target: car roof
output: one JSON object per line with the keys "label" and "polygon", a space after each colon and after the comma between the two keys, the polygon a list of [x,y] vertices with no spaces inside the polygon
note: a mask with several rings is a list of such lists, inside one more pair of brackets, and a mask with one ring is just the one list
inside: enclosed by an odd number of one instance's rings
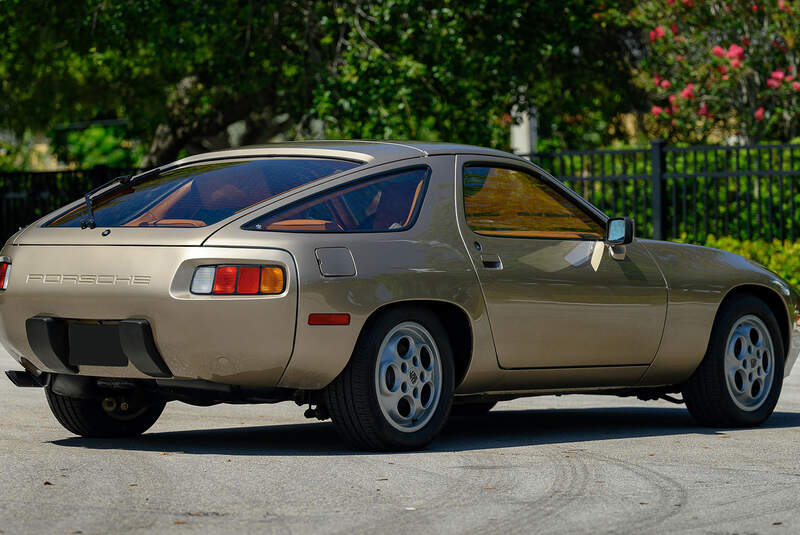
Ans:
{"label": "car roof", "polygon": [[224,150],[194,155],[174,163],[180,165],[217,159],[268,156],[319,157],[344,159],[366,163],[377,164],[412,158],[449,154],[475,154],[489,156],[511,157],[522,161],[522,158],[509,153],[497,150],[469,145],[441,142],[389,141],[341,140],[310,140],[275,143]]}

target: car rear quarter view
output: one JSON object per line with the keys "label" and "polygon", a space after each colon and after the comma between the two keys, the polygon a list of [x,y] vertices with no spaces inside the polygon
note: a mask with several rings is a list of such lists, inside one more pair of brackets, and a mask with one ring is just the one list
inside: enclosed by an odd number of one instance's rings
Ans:
{"label": "car rear quarter view", "polygon": [[488,411],[497,401],[528,395],[587,392],[674,400],[679,393],[699,423],[717,426],[755,426],[770,417],[798,351],[798,297],[788,284],[769,271],[738,256],[709,248],[637,239],[631,219],[609,218],[527,160],[494,150],[450,144],[370,142],[306,142],[246,148],[199,155],[106,184],[11,236],[0,254],[0,341],[26,371],[7,373],[18,386],[42,386],[55,417],[70,432],[89,437],[127,437],[146,432],[170,400],[194,404],[298,402],[310,418],[332,419],[343,438],[355,447],[376,450],[414,449],[430,443],[452,412],[467,415]]}

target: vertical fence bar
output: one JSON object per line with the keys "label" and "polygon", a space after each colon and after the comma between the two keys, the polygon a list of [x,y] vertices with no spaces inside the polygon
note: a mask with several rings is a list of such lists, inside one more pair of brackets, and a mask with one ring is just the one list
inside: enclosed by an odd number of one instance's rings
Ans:
{"label": "vertical fence bar", "polygon": [[652,212],[653,239],[660,240],[666,239],[665,186],[663,176],[665,164],[664,140],[653,140],[651,147],[651,190]]}

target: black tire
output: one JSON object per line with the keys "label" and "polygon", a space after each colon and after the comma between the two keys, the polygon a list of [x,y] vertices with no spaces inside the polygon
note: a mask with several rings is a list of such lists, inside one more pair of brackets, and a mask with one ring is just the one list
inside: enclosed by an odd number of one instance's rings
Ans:
{"label": "black tire", "polygon": [[[451,406],[454,387],[454,368],[452,351],[447,334],[437,316],[427,309],[411,306],[402,306],[387,311],[369,323],[361,333],[349,363],[341,373],[325,390],[325,400],[332,419],[341,437],[357,449],[376,451],[404,451],[422,448],[430,443],[446,422]],[[380,408],[376,388],[376,368],[383,339],[397,326],[405,322],[414,322],[425,328],[430,334],[438,349],[441,366],[441,389],[439,393],[438,402],[424,426],[414,431],[400,431],[390,423]]]}
{"label": "black tire", "polygon": [[462,418],[468,418],[485,416],[496,406],[497,402],[481,402],[479,403],[467,403],[458,405],[454,405],[451,409],[451,417]]}
{"label": "black tire", "polygon": [[[47,400],[53,414],[60,424],[69,431],[80,436],[94,438],[111,438],[134,437],[142,434],[154,424],[161,414],[165,406],[165,402],[157,402],[146,405],[140,405],[131,410],[131,414],[123,415],[117,410],[110,412],[103,408],[103,400],[94,398],[88,399],[69,397],[54,393],[47,387],[45,391]],[[129,403],[136,403],[132,399]]]}
{"label": "black tire", "polygon": [[[782,386],[785,359],[784,346],[777,321],[769,307],[761,300],[751,295],[743,295],[723,305],[714,324],[706,355],[692,376],[683,386],[682,393],[690,413],[700,424],[711,427],[750,427],[759,425],[769,418],[777,404]],[[746,410],[737,405],[727,383],[724,358],[729,335],[737,322],[749,314],[761,320],[768,330],[773,346],[772,364],[774,372],[769,391],[761,405],[752,410]]]}

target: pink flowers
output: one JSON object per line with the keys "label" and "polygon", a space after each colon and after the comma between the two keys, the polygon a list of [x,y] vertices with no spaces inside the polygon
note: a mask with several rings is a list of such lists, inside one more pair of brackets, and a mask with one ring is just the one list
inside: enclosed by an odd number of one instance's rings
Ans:
{"label": "pink flowers", "polygon": [[796,92],[800,92],[800,82],[796,81],[795,81],[793,82],[792,83],[792,89]]}
{"label": "pink flowers", "polygon": [[780,82],[784,79],[785,75],[785,73],[781,70],[776,70],[771,73],[771,78]]}
{"label": "pink flowers", "polygon": [[670,27],[671,32],[675,35],[677,35],[679,34],[679,30],[676,24],[672,24]]}
{"label": "pink flowers", "polygon": [[695,96],[693,92],[694,88],[694,84],[690,83],[681,91],[681,97],[686,100],[691,100]]}
{"label": "pink flowers", "polygon": [[777,80],[773,78],[769,78],[771,79],[767,80],[766,85],[771,88],[776,88],[780,87],[781,83]]}
{"label": "pink flowers", "polygon": [[755,119],[758,121],[762,121],[764,118],[765,111],[763,107],[759,107],[754,114]]}
{"label": "pink flowers", "polygon": [[662,88],[667,89],[671,87],[671,84],[668,79],[667,81],[666,79],[661,81],[660,86]]}
{"label": "pink flowers", "polygon": [[662,114],[664,111],[664,109],[658,106],[652,106],[651,111],[651,112],[654,116],[658,116]]}
{"label": "pink flowers", "polygon": [[757,12],[759,8],[760,7],[756,4],[753,4],[751,8],[753,12]]}
{"label": "pink flowers", "polygon": [[741,64],[740,60],[736,59],[732,59],[734,60],[731,60],[731,67],[735,69],[740,67],[741,65]]}
{"label": "pink flowers", "polygon": [[736,44],[732,44],[729,48],[725,56],[730,59],[734,59],[743,60],[744,58],[744,48]]}
{"label": "pink flowers", "polygon": [[778,7],[779,9],[788,13],[791,13],[791,9],[789,5],[784,1],[786,0],[778,0]]}
{"label": "pink flowers", "polygon": [[704,103],[702,104],[701,104],[698,110],[697,114],[704,117],[708,117],[710,115],[708,109],[707,105]]}
{"label": "pink flowers", "polygon": [[720,58],[724,57],[726,53],[724,49],[717,45],[712,48],[712,54],[717,57],[721,57]]}
{"label": "pink flowers", "polygon": [[717,68],[718,71],[723,75],[727,73],[728,69],[725,65],[719,65]]}
{"label": "pink flowers", "polygon": [[681,0],[682,3],[687,7],[693,7],[694,5],[694,0]]}
{"label": "pink flowers", "polygon": [[665,36],[666,32],[663,27],[657,26],[652,30],[650,31],[649,36],[650,41],[653,42]]}

